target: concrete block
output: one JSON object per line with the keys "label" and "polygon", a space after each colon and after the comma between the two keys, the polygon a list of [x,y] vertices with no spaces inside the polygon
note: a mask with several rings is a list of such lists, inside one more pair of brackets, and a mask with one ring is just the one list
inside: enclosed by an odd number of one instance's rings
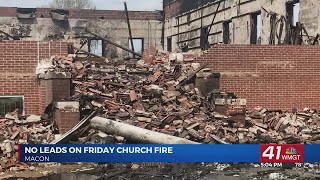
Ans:
{"label": "concrete block", "polygon": [[224,99],[219,98],[215,99],[215,105],[225,105],[226,103],[225,99]]}
{"label": "concrete block", "polygon": [[198,67],[199,69],[201,65],[200,64],[200,63],[192,63],[191,65],[194,70],[198,69]]}
{"label": "concrete block", "polygon": [[70,79],[71,77],[71,73],[69,72],[47,72],[45,75],[45,79]]}
{"label": "concrete block", "polygon": [[242,98],[243,99],[238,99],[237,102],[238,100],[237,104],[240,106],[246,106],[247,102],[247,100]]}
{"label": "concrete block", "polygon": [[51,59],[44,59],[42,60],[41,60],[38,64],[36,68],[36,74],[39,75],[39,74],[43,74],[50,69],[51,66],[52,68],[53,60]]}
{"label": "concrete block", "polygon": [[176,56],[177,61],[179,62],[183,62],[184,61],[184,57],[183,54],[179,53],[177,53]]}
{"label": "concrete block", "polygon": [[172,53],[170,54],[169,55],[169,61],[173,61],[177,60],[177,54],[176,53]]}
{"label": "concrete block", "polygon": [[67,111],[78,112],[79,110],[79,106],[80,106],[79,102],[73,101],[68,101],[64,102],[57,102],[55,103],[55,107],[60,110]]}

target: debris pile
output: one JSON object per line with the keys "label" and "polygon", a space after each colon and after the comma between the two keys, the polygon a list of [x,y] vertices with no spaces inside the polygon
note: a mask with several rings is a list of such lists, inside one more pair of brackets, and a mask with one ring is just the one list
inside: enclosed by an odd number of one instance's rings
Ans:
{"label": "debris pile", "polygon": [[279,110],[275,111],[269,111],[264,108],[259,107],[249,113],[248,114],[247,120],[253,124],[253,127],[249,128],[249,132],[256,135],[260,133],[259,137],[265,143],[284,143],[282,144],[291,143],[320,143],[320,129],[319,127],[320,123],[320,119],[319,115],[317,111],[306,108],[300,112],[296,110],[298,109],[293,109],[292,112],[283,112]]}
{"label": "debris pile", "polygon": [[8,170],[15,171],[29,169],[30,167],[23,163],[18,162],[18,144],[45,144],[50,142],[55,138],[51,130],[52,125],[50,125],[50,121],[46,120],[42,120],[40,116],[31,115],[27,117],[18,117],[17,110],[15,112],[9,113],[2,119],[0,119],[0,172]]}
{"label": "debris pile", "polygon": [[[195,86],[196,82],[200,79],[205,79],[212,76],[213,72],[204,65],[192,62],[190,57],[186,58],[188,61],[183,61],[184,58],[176,55],[167,60],[160,63],[146,63],[142,60],[123,60],[115,59],[109,62],[81,62],[69,57],[54,57],[52,60],[54,65],[47,71],[64,72],[72,73],[72,81],[75,87],[75,95],[68,100],[82,101],[82,111],[103,107],[102,117],[122,122],[150,130],[192,140],[198,142],[211,142],[212,138],[208,135],[224,122],[220,117],[230,118],[230,124],[240,124],[244,122],[245,118],[245,109],[246,101],[243,99],[238,99],[233,93],[225,93],[219,92],[213,85],[210,94],[203,94],[201,90]],[[224,99],[227,101],[225,106],[226,108],[224,116],[220,115],[215,112],[215,102],[217,98]],[[235,116],[239,115],[238,119],[231,118],[231,115]]]}
{"label": "debris pile", "polygon": [[146,63],[161,63],[169,61],[186,62],[191,62],[195,60],[195,58],[199,57],[204,54],[202,53],[204,52],[197,52],[199,53],[194,52],[190,53],[186,52],[180,53],[168,53],[167,51],[161,50],[155,50],[153,54],[151,53],[146,53],[144,57],[143,56],[143,61]]}
{"label": "debris pile", "polygon": [[[189,57],[186,61],[183,57],[169,55],[162,53],[158,60],[147,63],[142,60],[128,60],[116,59],[109,61],[92,62],[88,61],[80,61],[75,57],[62,57],[56,56],[38,68],[39,77],[51,72],[66,74],[71,74],[75,94],[65,100],[80,101],[82,119],[78,126],[84,129],[77,133],[78,137],[71,139],[81,143],[130,143],[127,137],[102,132],[104,128],[88,128],[86,121],[91,119],[97,122],[104,119],[130,125],[146,130],[190,140],[189,142],[230,144],[241,143],[320,143],[320,118],[318,112],[307,108],[300,112],[294,108],[291,113],[278,110],[270,110],[259,107],[250,112],[246,111],[246,100],[239,98],[233,93],[220,92],[213,77],[214,73],[203,65],[194,62]],[[0,170],[20,170],[30,168],[26,165],[17,162],[17,144],[28,143],[53,143],[54,137],[53,133],[56,129],[55,125],[48,115],[42,117],[38,116],[18,117],[16,111],[6,115],[5,119],[0,119],[0,133],[1,159]],[[136,137],[134,129],[130,129],[130,136]],[[96,119],[97,114],[103,119]]]}
{"label": "debris pile", "polygon": [[71,72],[76,94],[69,99],[82,102],[82,111],[102,107],[103,111],[100,116],[104,118],[122,122],[142,128],[203,143],[302,143],[308,143],[317,141],[318,129],[316,125],[319,121],[317,111],[307,110],[300,112],[292,112],[272,111],[262,108],[257,108],[253,111],[246,114],[246,100],[238,98],[232,93],[223,93],[212,87],[210,93],[204,94],[202,90],[195,86],[196,82],[210,77],[214,72],[199,63],[194,63],[189,58],[186,62],[181,56],[164,55],[155,59],[163,60],[150,63],[134,60],[123,60],[115,59],[109,62],[81,62],[69,57],[56,57],[52,59],[54,64],[49,71],[62,72]]}

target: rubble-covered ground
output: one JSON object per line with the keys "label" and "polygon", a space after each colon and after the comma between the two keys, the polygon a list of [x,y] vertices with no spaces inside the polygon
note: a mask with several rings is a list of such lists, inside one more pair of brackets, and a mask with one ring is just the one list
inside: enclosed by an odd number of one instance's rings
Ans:
{"label": "rubble-covered ground", "polygon": [[[244,144],[275,143],[285,144],[296,143],[320,143],[320,122],[319,113],[315,110],[306,108],[302,110],[293,109],[289,111],[271,110],[261,107],[246,111],[246,100],[239,98],[233,93],[225,93],[209,87],[214,73],[203,65],[193,62],[193,58],[183,58],[185,56],[162,53],[150,63],[133,60],[115,60],[103,62],[79,61],[74,57],[54,57],[46,62],[41,62],[45,65],[38,67],[39,77],[51,72],[66,73],[71,73],[75,92],[73,96],[65,100],[80,101],[81,116],[85,118],[90,112],[103,108],[99,116],[153,131],[183,138],[202,143]],[[48,114],[37,116],[20,117],[13,111],[3,119],[0,119],[0,173],[0,178],[9,177],[42,177],[42,179],[174,179],[311,179],[318,176],[319,166],[310,166],[300,169],[273,169],[259,168],[249,164],[235,164],[231,165],[219,164],[205,164],[201,163],[193,164],[112,164],[93,166],[85,164],[77,165],[55,165],[43,168],[41,164],[25,164],[17,162],[17,144],[22,143],[34,144],[52,142],[55,132],[59,129]],[[83,128],[78,136],[73,138],[72,143],[127,143],[126,138],[89,128]]]}
{"label": "rubble-covered ground", "polygon": [[[317,143],[320,139],[320,119],[318,111],[306,108],[302,110],[293,109],[289,111],[274,110],[258,107],[251,111],[246,111],[246,100],[238,97],[232,92],[221,92],[213,87],[210,89],[214,73],[203,64],[196,63],[193,56],[180,54],[170,54],[161,51],[153,62],[117,59],[105,62],[93,62],[80,61],[71,57],[55,57],[51,59],[50,66],[44,73],[56,72],[71,73],[75,90],[75,94],[67,100],[80,101],[82,105],[82,113],[102,107],[103,109],[99,116],[150,130],[184,138],[201,143],[298,143]],[[88,143],[88,133],[84,139],[80,138],[80,143]],[[120,138],[115,138],[116,143]]]}

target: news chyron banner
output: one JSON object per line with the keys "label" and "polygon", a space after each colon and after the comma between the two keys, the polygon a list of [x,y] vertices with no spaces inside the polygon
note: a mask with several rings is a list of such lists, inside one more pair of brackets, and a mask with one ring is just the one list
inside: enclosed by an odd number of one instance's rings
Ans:
{"label": "news chyron banner", "polygon": [[316,162],[320,163],[320,145],[304,145],[300,144],[296,145],[288,145],[268,144],[264,145],[252,144],[230,144],[217,145],[213,144],[189,145],[166,145],[158,144],[120,145],[98,144],[86,144],[50,145],[39,145],[21,144],[19,147],[19,161],[28,163],[35,162],[56,162],[60,163],[75,162],[89,162],[104,163],[113,162],[117,163],[126,162],[197,162],[209,162],[232,163],[236,162],[243,163],[260,163],[264,166],[268,166],[272,167],[273,164],[280,165],[276,163],[302,163],[307,162],[311,163]]}

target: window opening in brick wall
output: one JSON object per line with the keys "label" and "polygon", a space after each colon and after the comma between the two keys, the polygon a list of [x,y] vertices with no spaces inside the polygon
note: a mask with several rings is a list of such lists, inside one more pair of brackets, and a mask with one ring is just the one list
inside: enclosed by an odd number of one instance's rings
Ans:
{"label": "window opening in brick wall", "polygon": [[167,37],[167,51],[172,52],[172,37]]}
{"label": "window opening in brick wall", "polygon": [[294,1],[289,1],[286,6],[287,16],[288,21],[292,26],[296,26],[297,22],[299,22],[300,10],[300,5],[299,0],[292,0]]}
{"label": "window opening in brick wall", "polygon": [[262,25],[261,12],[255,12],[257,13],[252,13],[251,16],[251,28],[250,43],[253,44],[260,44],[261,42],[261,35]]}
{"label": "window opening in brick wall", "polygon": [[231,43],[230,34],[230,26],[232,21],[226,21],[224,22],[223,23],[223,43],[225,44],[229,44]]}
{"label": "window opening in brick wall", "polygon": [[24,115],[24,101],[22,96],[0,96],[0,117],[4,117],[7,113],[15,111],[17,108],[20,115]]}
{"label": "window opening in brick wall", "polygon": [[102,57],[104,56],[104,44],[103,40],[97,39],[92,39],[88,41],[89,45],[89,52]]}
{"label": "window opening in brick wall", "polygon": [[[134,50],[136,53],[143,54],[144,48],[144,39],[142,38],[132,38],[133,42]],[[130,37],[128,40],[129,48],[131,50],[132,50]],[[130,52],[129,55],[132,59],[133,55],[132,52],[131,54]]]}

